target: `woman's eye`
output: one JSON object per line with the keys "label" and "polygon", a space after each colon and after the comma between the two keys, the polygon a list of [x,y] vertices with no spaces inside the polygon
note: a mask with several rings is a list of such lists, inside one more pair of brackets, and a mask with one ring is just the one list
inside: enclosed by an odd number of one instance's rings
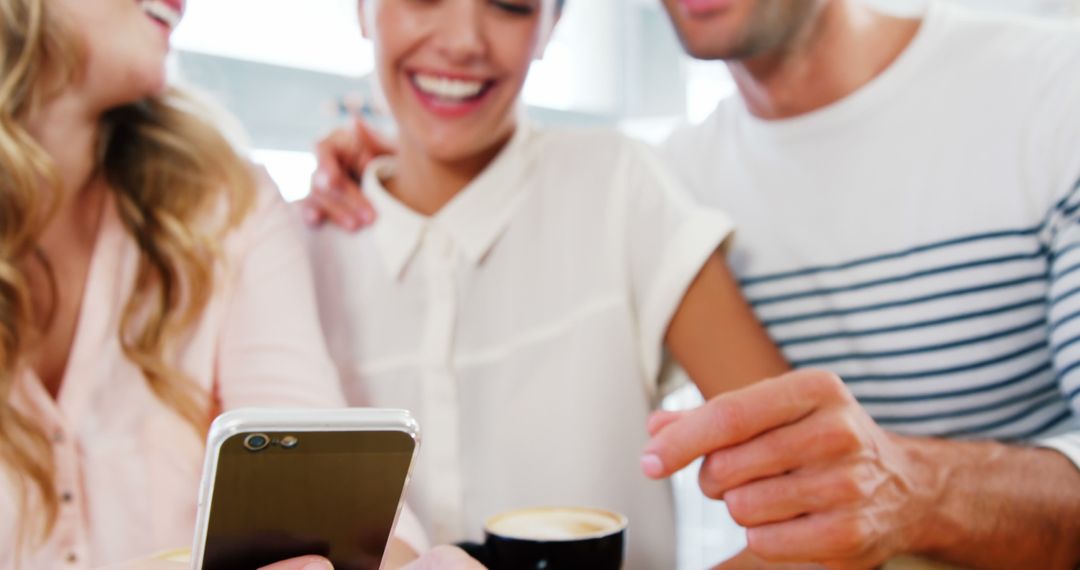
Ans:
{"label": "woman's eye", "polygon": [[514,2],[502,0],[492,0],[492,4],[498,8],[504,11],[514,15],[528,16],[533,14],[535,10],[535,6],[534,3]]}

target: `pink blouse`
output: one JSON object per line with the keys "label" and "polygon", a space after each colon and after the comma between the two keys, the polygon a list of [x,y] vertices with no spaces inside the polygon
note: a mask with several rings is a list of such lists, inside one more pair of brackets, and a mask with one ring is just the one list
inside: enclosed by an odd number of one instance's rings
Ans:
{"label": "pink blouse", "polygon": [[[43,546],[26,548],[16,560],[18,524],[16,487],[7,473],[0,469],[0,568],[89,568],[140,558],[161,550],[191,545],[204,444],[190,427],[155,396],[137,367],[124,357],[118,339],[119,320],[134,281],[138,251],[110,203],[105,212],[93,254],[73,346],[58,398],[52,399],[34,373],[26,370],[16,381],[12,403],[47,429],[53,441],[60,509],[57,525]],[[267,177],[262,176],[257,208],[226,240],[224,258],[211,300],[178,360],[183,370],[204,389],[216,395],[223,410],[251,406],[327,407],[344,405],[335,370],[327,354],[317,318],[305,244],[293,216]]]}

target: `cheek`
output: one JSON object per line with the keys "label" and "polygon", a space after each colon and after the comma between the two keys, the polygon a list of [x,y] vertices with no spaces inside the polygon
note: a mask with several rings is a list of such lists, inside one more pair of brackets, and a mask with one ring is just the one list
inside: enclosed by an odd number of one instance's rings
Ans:
{"label": "cheek", "polygon": [[373,32],[370,38],[373,42],[376,71],[379,78],[384,84],[384,89],[392,87],[387,82],[392,81],[396,68],[401,60],[409,51],[410,47],[416,43],[418,35],[416,22],[410,21],[416,19],[399,10],[392,10],[388,8],[379,8],[376,18],[372,21],[376,24],[368,29]]}
{"label": "cheek", "polygon": [[82,86],[86,94],[93,99],[109,105],[124,104],[161,93],[165,89],[167,76],[166,69],[167,49],[161,45],[134,45],[125,38],[117,38],[117,41],[97,41],[89,44],[84,52],[85,70]]}
{"label": "cheek", "polygon": [[391,30],[386,30],[386,36],[376,38],[374,47],[375,65],[374,75],[383,90],[389,93],[399,89],[397,73],[405,48],[399,37],[392,35]]}
{"label": "cheek", "polygon": [[540,41],[539,32],[536,26],[513,33],[508,32],[491,43],[492,57],[498,62],[497,66],[513,76],[519,82],[523,82],[532,64],[540,53]]}
{"label": "cheek", "polygon": [[369,26],[368,30],[370,38],[374,41],[377,58],[381,52],[386,58],[395,58],[405,51],[408,47],[418,42],[427,35],[430,24],[431,15],[419,14],[412,10],[399,8],[395,2],[383,2],[379,7],[367,12]]}
{"label": "cheek", "polygon": [[123,18],[113,18],[109,19],[98,17],[82,23],[79,28],[74,30],[88,66],[92,69],[105,69],[122,65],[126,62],[136,61],[145,58],[150,51],[145,43],[145,34],[134,25],[138,23],[129,15]]}

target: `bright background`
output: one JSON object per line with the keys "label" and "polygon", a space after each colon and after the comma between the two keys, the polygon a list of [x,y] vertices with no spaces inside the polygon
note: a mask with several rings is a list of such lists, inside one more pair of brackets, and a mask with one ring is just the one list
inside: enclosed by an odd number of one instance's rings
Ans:
{"label": "bright background", "polygon": [[[360,36],[355,0],[188,0],[187,14],[175,35],[179,76],[214,95],[239,117],[250,138],[255,159],[265,164],[289,200],[305,196],[314,161],[308,150],[316,139],[341,121],[340,101],[374,100],[368,75],[374,66],[371,45]],[[699,121],[709,114],[721,97],[731,94],[735,89],[722,63],[694,61],[683,55],[658,0],[570,0],[544,59],[535,63],[523,93],[533,118],[545,123],[604,123],[622,128],[625,132],[652,141],[661,140],[678,121]],[[1060,17],[1080,14],[1080,0],[953,0],[992,9]],[[867,0],[893,11],[917,12],[927,0]]]}

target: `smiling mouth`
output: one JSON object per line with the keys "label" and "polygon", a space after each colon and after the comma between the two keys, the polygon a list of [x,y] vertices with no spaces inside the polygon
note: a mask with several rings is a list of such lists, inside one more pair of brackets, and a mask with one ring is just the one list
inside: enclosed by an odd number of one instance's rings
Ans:
{"label": "smiling mouth", "polygon": [[481,99],[494,85],[496,81],[481,81],[455,78],[423,73],[411,73],[409,79],[419,92],[442,103],[451,104],[467,103]]}
{"label": "smiling mouth", "polygon": [[171,31],[181,22],[182,13],[175,6],[163,0],[139,0],[139,4],[142,10],[151,18]]}

